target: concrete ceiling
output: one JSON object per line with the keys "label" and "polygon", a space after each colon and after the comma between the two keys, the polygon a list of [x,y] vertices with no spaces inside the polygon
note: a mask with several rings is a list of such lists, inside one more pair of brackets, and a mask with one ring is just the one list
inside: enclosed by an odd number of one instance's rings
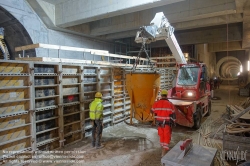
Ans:
{"label": "concrete ceiling", "polygon": [[43,0],[45,1],[52,4],[56,5],[60,3],[65,3],[67,1],[71,1],[69,0]]}
{"label": "concrete ceiling", "polygon": [[[209,52],[218,53],[228,51],[242,51],[249,52],[250,44],[250,0],[27,0],[36,12],[49,28],[74,33],[85,36],[113,42],[125,43],[134,46],[141,47],[133,41],[139,28],[144,25],[149,25],[157,12],[163,12],[171,24],[175,29],[175,35],[177,40],[180,45],[190,45],[207,43]],[[222,75],[226,80],[228,75],[237,73],[239,69],[239,64],[231,63],[228,62],[216,67],[216,73]],[[151,48],[162,47],[167,47],[166,41],[158,41],[151,44]],[[219,68],[222,68],[228,72],[220,73]]]}
{"label": "concrete ceiling", "polygon": [[[180,44],[211,43],[240,41],[243,50],[250,47],[250,25],[249,20],[250,14],[250,4],[249,0],[178,0],[102,0],[44,0],[27,0],[34,9],[49,28],[64,30],[69,32],[76,33],[91,37],[99,38],[105,40],[114,41],[124,39],[134,38],[136,33],[140,26],[149,24],[156,12],[163,12],[173,27],[175,27],[175,33]],[[230,32],[230,39],[223,33]]]}

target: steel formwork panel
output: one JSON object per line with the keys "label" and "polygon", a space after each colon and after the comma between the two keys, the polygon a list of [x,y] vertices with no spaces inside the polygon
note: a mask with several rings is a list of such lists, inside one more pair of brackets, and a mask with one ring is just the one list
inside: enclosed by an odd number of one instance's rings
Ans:
{"label": "steel formwork panel", "polygon": [[[130,99],[125,87],[125,73],[127,72],[125,68],[77,63],[53,62],[25,61],[11,61],[0,61],[0,117],[0,150],[17,150],[17,152],[24,150],[51,150],[80,140],[84,137],[91,135],[91,125],[89,117],[89,105],[97,91],[101,91],[104,98],[104,127],[108,127],[121,122],[130,115]],[[162,74],[162,88],[170,87],[171,77],[174,70],[158,69]]]}
{"label": "steel formwork panel", "polygon": [[3,150],[10,151],[14,151],[18,154],[25,149],[32,149],[33,144],[32,141],[32,114],[30,110],[32,105],[30,101],[31,97],[30,82],[31,78],[30,71],[30,64],[23,62],[24,63],[9,61],[0,61],[0,115],[0,163],[4,161],[1,160],[11,155],[3,153]]}

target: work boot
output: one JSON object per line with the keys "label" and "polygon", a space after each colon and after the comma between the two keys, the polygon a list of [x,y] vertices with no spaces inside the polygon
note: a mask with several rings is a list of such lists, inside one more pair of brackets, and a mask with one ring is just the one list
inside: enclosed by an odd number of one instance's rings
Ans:
{"label": "work boot", "polygon": [[168,150],[164,148],[162,148],[162,153],[161,157],[164,157]]}
{"label": "work boot", "polygon": [[100,149],[104,147],[104,145],[100,144],[102,145],[96,146],[96,149]]}
{"label": "work boot", "polygon": [[92,142],[92,146],[94,149],[95,145],[95,142]]}

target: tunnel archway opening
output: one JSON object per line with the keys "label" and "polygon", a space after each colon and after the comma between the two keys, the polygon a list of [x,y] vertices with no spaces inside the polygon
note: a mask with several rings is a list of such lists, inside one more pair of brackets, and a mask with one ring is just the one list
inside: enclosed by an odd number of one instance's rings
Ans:
{"label": "tunnel archway opening", "polygon": [[[24,26],[9,12],[1,6],[0,7],[0,27],[4,28],[4,34],[3,39],[5,43],[9,53],[9,59],[13,60],[19,55],[16,55],[15,51],[15,47],[22,46],[26,45],[33,44],[33,43],[30,36]],[[36,55],[35,50],[30,50],[26,52],[27,55],[28,53],[30,57],[35,57]],[[0,51],[1,53],[1,49]]]}
{"label": "tunnel archway opening", "polygon": [[231,56],[227,56],[229,57],[225,57],[219,60],[216,65],[216,76],[218,76],[223,80],[234,80],[238,79],[238,76],[237,76],[240,71],[240,66],[242,66],[242,64],[239,59],[236,58]]}

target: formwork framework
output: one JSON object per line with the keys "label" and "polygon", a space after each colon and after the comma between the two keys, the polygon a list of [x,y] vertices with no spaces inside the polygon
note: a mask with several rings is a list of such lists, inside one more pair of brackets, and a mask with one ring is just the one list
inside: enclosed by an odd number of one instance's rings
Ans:
{"label": "formwork framework", "polygon": [[80,140],[90,135],[92,126],[91,127],[89,116],[89,105],[97,91],[101,91],[103,95],[104,113],[104,124],[105,128],[119,123],[129,116],[130,108],[130,99],[125,87],[125,77],[126,69],[117,67],[66,63],[46,62],[22,61],[0,61],[0,100],[0,149],[1,160],[3,160],[3,156],[8,157],[8,155],[1,153],[3,150],[8,151],[14,151],[17,153],[21,153],[25,151],[46,150],[46,151],[62,147]]}
{"label": "formwork framework", "polygon": [[[68,63],[60,59],[54,59],[52,63],[50,58],[48,62],[41,62],[41,58],[30,59],[24,58],[21,60],[11,61],[3,60],[0,61],[0,147],[0,162],[9,157],[20,154],[27,151],[35,152],[37,150],[46,151],[56,149],[79,141],[91,135],[91,127],[89,116],[89,105],[97,91],[101,91],[103,95],[104,113],[104,128],[117,124],[129,117],[130,111],[130,99],[126,89],[125,81],[126,79],[125,74],[131,70],[131,66],[125,66],[121,64],[105,65],[81,62],[75,63]],[[163,75],[161,87],[169,89],[170,75],[171,71],[176,70],[173,68],[158,68],[157,71]],[[148,71],[149,69],[142,65],[136,70],[143,71]],[[4,151],[8,151],[13,153],[4,153]],[[43,57],[43,61],[47,61]]]}
{"label": "formwork framework", "polygon": [[[34,122],[35,124],[34,109],[34,105],[31,101],[34,93],[31,82],[33,82],[33,79],[30,73],[30,70],[32,67],[30,63],[8,63],[3,62],[0,66],[0,104],[0,160],[28,151],[30,151],[36,147],[36,144],[34,140],[35,134],[36,132]],[[14,153],[7,153],[11,151]]]}

